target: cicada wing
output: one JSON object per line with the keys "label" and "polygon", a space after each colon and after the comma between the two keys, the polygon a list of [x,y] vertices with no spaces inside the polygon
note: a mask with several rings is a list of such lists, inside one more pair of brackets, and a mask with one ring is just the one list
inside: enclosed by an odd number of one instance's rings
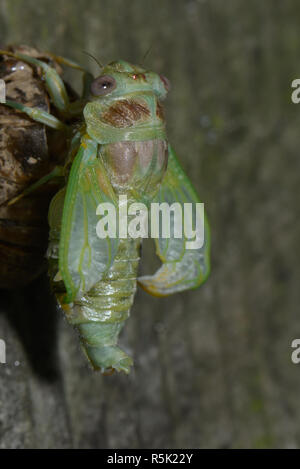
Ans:
{"label": "cicada wing", "polygon": [[99,238],[96,231],[99,216],[96,211],[99,204],[108,202],[116,206],[116,197],[105,170],[97,155],[97,143],[90,139],[84,138],[73,163],[68,181],[63,211],[59,249],[59,270],[67,291],[67,295],[63,302],[70,303],[94,286],[102,277],[112,264],[118,247],[118,239],[110,237]]}
{"label": "cicada wing", "polygon": [[[168,167],[159,192],[154,202],[161,204],[166,202],[170,205],[177,203],[185,210],[184,204],[189,204],[190,211],[188,212],[186,217],[175,216],[173,210],[170,214],[170,237],[163,237],[162,229],[158,230],[159,235],[155,240],[157,254],[163,263],[159,270],[152,276],[143,276],[138,279],[139,285],[149,293],[158,296],[165,296],[188,289],[195,288],[201,285],[206,279],[209,273],[210,268],[209,259],[210,241],[209,226],[203,210],[198,212],[198,217],[202,212],[202,231],[204,235],[203,241],[196,244],[191,248],[190,239],[185,235],[185,231],[182,226],[184,222],[188,224],[195,220],[198,209],[196,204],[201,203],[198,196],[181,167],[171,147],[169,147],[169,154]],[[181,230],[183,235],[178,236]],[[155,221],[151,220],[151,224]],[[198,244],[199,247],[194,248]]]}

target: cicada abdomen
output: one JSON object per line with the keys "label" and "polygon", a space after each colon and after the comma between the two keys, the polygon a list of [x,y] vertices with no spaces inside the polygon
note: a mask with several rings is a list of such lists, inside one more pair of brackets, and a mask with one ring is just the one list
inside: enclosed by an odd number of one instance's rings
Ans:
{"label": "cicada abdomen", "polygon": [[[0,255],[1,259],[0,270],[0,288],[13,288],[19,285],[25,285],[37,276],[46,267],[45,252],[47,247],[48,235],[47,215],[49,203],[55,192],[54,186],[48,186],[25,197],[12,205],[8,205],[9,201],[49,171],[57,162],[57,157],[63,153],[62,147],[51,154],[51,131],[44,125],[33,120],[24,114],[3,104],[0,108]],[[2,54],[0,58],[0,77],[5,83],[6,98],[50,112],[50,101],[39,68],[13,57]],[[47,55],[25,46],[7,47],[10,52],[21,52],[48,62],[60,72],[59,66]]]}

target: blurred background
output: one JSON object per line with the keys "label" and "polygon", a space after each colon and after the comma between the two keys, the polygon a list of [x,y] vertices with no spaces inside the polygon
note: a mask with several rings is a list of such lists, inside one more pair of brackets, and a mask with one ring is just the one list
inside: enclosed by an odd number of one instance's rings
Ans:
{"label": "blurred background", "polygon": [[[291,102],[291,81],[300,77],[300,3],[295,0],[253,0],[247,3],[236,0],[77,0],[0,0],[0,44],[25,44],[66,56],[81,63],[97,74],[97,65],[81,51],[86,50],[104,62],[120,58],[140,63],[146,51],[151,47],[145,66],[170,78],[172,89],[166,103],[168,134],[183,166],[205,204],[212,231],[212,259],[211,276],[202,288],[167,298],[152,298],[140,289],[120,340],[134,358],[135,366],[130,376],[115,375],[106,377],[91,372],[80,350],[76,334],[56,310],[50,294],[46,275],[31,286],[8,293],[1,291],[0,336],[7,343],[7,365],[0,365],[0,448],[300,448],[300,366],[291,362],[291,340],[300,337],[299,243],[300,239],[299,176],[300,106]],[[143,274],[154,272],[156,264],[150,245],[146,242],[141,269]],[[67,77],[77,88],[79,84],[77,73]]]}

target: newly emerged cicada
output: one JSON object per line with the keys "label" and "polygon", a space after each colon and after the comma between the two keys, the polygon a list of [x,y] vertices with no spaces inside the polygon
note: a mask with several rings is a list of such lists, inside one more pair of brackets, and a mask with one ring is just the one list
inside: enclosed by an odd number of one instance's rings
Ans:
{"label": "newly emerged cicada", "polygon": [[169,89],[169,83],[166,78],[143,68],[121,60],[110,63],[102,68],[100,76],[94,79],[91,75],[73,62],[54,56],[57,62],[83,71],[84,81],[82,98],[71,102],[64,83],[55,68],[41,60],[18,52],[7,53],[14,58],[40,68],[56,115],[47,111],[28,106],[9,99],[5,104],[24,113],[35,121],[64,133],[69,148],[67,160],[19,196],[16,200],[52,180],[60,182],[61,188],[51,201],[48,217],[50,228],[48,252],[49,272],[53,289],[69,323],[78,330],[82,347],[93,368],[105,372],[112,370],[129,372],[132,360],[117,344],[118,336],[130,312],[138,282],[147,292],[157,296],[163,296],[200,286],[205,280],[209,272],[209,232],[207,222],[203,220],[205,242],[199,247],[190,249],[186,233],[176,236],[179,231],[179,217],[170,216],[171,227],[170,234],[167,238],[158,230],[155,240],[157,254],[162,262],[162,266],[154,275],[137,278],[141,237],[121,235],[121,226],[117,231],[117,236],[100,237],[96,227],[104,214],[103,207],[114,206],[117,214],[121,210],[119,202],[125,198],[128,205],[142,203],[148,207],[152,204],[197,204],[200,200],[180,166],[173,150],[167,140],[162,103]]}

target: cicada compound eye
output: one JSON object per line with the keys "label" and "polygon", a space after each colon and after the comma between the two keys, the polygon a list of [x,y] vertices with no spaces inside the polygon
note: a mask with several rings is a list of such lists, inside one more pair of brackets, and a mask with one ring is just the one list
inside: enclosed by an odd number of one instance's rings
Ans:
{"label": "cicada compound eye", "polygon": [[95,79],[91,84],[91,91],[92,95],[97,96],[104,96],[108,94],[116,88],[116,80],[111,76],[107,75],[103,75]]}

